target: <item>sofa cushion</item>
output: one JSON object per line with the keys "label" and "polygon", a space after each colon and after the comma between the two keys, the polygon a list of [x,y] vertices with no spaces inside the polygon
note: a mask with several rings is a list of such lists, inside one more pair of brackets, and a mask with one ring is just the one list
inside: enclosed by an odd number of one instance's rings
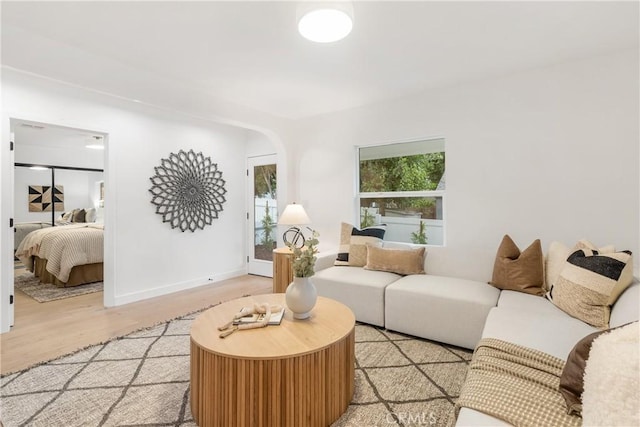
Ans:
{"label": "sofa cushion", "polygon": [[396,249],[380,248],[373,246],[367,246],[367,262],[364,268],[370,270],[385,271],[403,275],[416,274],[425,274],[424,265],[424,259],[426,251],[424,247],[413,249]]}
{"label": "sofa cushion", "polygon": [[546,298],[542,296],[527,294],[521,292],[505,290],[500,293],[497,307],[536,314],[542,317],[551,318],[566,318],[568,315],[563,311],[557,307]]}
{"label": "sofa cushion", "polygon": [[357,266],[361,267],[366,264],[367,250],[367,245],[376,246],[382,246],[382,242],[386,229],[386,225],[378,225],[365,228],[361,230],[348,223],[341,223],[340,246],[337,257],[334,264],[337,266]]}
{"label": "sofa cushion", "polygon": [[341,266],[341,267],[334,266],[317,272],[311,279],[317,290],[318,295],[334,299],[348,306],[354,313],[358,321],[380,326],[385,326],[384,311],[384,292],[386,287],[401,277],[393,273],[368,270],[358,267]]}
{"label": "sofa cushion", "polygon": [[610,320],[610,327],[614,327],[626,324],[631,322],[636,321],[640,318],[640,284],[637,279],[634,279],[633,283],[623,292],[613,306],[612,305]]}
{"label": "sofa cushion", "polygon": [[610,316],[610,307],[633,280],[632,259],[630,251],[609,253],[601,255],[589,249],[582,249],[576,251],[569,256],[555,285],[550,289],[549,294],[551,301],[565,312],[594,326],[601,328],[608,328]]}
{"label": "sofa cushion", "polygon": [[500,291],[486,283],[450,277],[427,275],[408,275],[387,286],[385,293],[385,322],[387,328],[417,336],[458,346],[473,349],[480,339],[485,319],[491,308],[495,307]]}
{"label": "sofa cushion", "polygon": [[482,338],[496,338],[545,352],[558,358],[566,360],[573,346],[586,335],[597,331],[597,329],[558,310],[556,314],[548,316],[532,311],[498,306],[490,311],[483,329]]}
{"label": "sofa cushion", "polygon": [[539,239],[534,241],[528,248],[521,252],[509,236],[505,235],[498,249],[494,263],[493,276],[490,283],[500,289],[514,290],[531,294],[540,295],[544,294],[543,286],[544,282],[542,246]]}
{"label": "sofa cushion", "polygon": [[461,407],[456,422],[456,426],[461,427],[467,427],[471,426],[480,427],[512,427],[512,425],[504,421],[473,409]]}

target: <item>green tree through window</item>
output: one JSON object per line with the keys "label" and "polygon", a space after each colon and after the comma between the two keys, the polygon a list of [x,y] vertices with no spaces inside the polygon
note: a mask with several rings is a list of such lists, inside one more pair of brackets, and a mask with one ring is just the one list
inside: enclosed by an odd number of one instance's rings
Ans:
{"label": "green tree through window", "polygon": [[[363,147],[359,148],[359,193],[361,222],[373,212],[384,222],[395,222],[394,228],[414,226],[411,232],[403,231],[403,241],[426,244],[428,228],[434,226],[433,221],[441,221],[436,225],[442,229],[442,216],[445,185],[445,155],[443,139],[436,139],[384,145]],[[428,243],[440,244],[443,242],[433,242]]]}

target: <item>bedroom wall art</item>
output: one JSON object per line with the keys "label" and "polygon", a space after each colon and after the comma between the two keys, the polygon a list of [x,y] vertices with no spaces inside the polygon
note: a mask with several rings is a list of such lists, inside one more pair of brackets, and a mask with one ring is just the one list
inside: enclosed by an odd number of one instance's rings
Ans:
{"label": "bedroom wall art", "polygon": [[162,221],[170,224],[172,228],[179,228],[183,232],[187,230],[193,232],[197,229],[203,229],[207,225],[212,225],[213,219],[217,219],[225,201],[225,181],[222,177],[222,172],[218,170],[217,164],[212,162],[211,157],[205,157],[201,152],[195,153],[192,149],[187,152],[181,150],[177,153],[170,153],[169,157],[161,159],[160,166],[154,167],[155,175],[150,178],[153,185],[149,190],[152,195],[151,203],[156,206],[156,213],[162,216]]}
{"label": "bedroom wall art", "polygon": [[28,202],[29,212],[51,212],[53,207],[55,211],[64,211],[64,193],[62,185],[56,185],[53,194],[53,204],[52,201],[52,195],[51,186],[28,185]]}

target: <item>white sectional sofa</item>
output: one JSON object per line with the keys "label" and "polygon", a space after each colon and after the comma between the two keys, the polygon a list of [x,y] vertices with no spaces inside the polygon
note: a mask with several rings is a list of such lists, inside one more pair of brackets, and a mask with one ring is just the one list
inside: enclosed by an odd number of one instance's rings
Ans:
{"label": "white sectional sofa", "polygon": [[[332,266],[336,254],[326,254],[318,260],[313,278],[318,294],[341,301],[353,310],[358,321],[386,327],[388,329],[467,348],[474,349],[481,338],[495,338],[539,350],[565,361],[576,343],[597,329],[565,313],[544,297],[506,290],[502,291],[486,283],[449,277],[426,275],[401,276],[393,273],[366,270],[361,267]],[[638,320],[640,316],[640,285],[635,278],[634,283],[618,298],[611,311],[610,326],[614,327]],[[504,426],[508,424],[489,415],[467,408],[461,408],[456,426]]]}
{"label": "white sectional sofa", "polygon": [[[513,291],[501,291],[497,306],[491,310],[486,320],[481,338],[495,338],[538,350],[566,361],[569,354],[577,342],[598,329],[568,315],[544,298]],[[615,327],[639,320],[640,315],[640,285],[637,280],[621,295],[612,308],[610,326]],[[461,408],[455,425],[460,426],[505,426],[510,425],[496,418],[468,408]]]}
{"label": "white sectional sofa", "polygon": [[427,275],[411,275],[403,276],[390,272],[367,270],[361,267],[341,266],[333,266],[334,254],[327,254],[320,257],[316,265],[316,273],[312,279],[319,295],[338,300],[352,309],[358,321],[383,327],[392,330],[466,348],[473,349],[481,338],[483,327],[490,310],[497,305],[500,291],[487,283],[450,277]]}

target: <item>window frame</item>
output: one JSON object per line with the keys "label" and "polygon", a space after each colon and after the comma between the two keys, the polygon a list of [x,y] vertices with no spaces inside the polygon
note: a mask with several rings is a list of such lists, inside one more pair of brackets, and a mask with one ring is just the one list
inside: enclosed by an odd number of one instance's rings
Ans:
{"label": "window frame", "polygon": [[[441,221],[442,229],[442,244],[436,244],[429,243],[425,244],[418,244],[410,242],[384,240],[389,242],[412,245],[430,247],[445,247],[447,240],[447,233],[446,220],[447,216],[446,187],[447,158],[446,151],[446,139],[442,136],[433,137],[417,138],[399,141],[386,142],[355,146],[355,166],[354,211],[357,227],[360,228],[361,204],[361,199],[386,198],[436,198],[440,197],[442,201],[442,219],[425,219],[422,221]],[[445,190],[435,190],[384,192],[361,192],[360,171],[360,150],[364,148],[392,145],[407,144],[435,140],[442,140],[443,148],[445,155],[445,166],[444,170],[445,182]]]}

